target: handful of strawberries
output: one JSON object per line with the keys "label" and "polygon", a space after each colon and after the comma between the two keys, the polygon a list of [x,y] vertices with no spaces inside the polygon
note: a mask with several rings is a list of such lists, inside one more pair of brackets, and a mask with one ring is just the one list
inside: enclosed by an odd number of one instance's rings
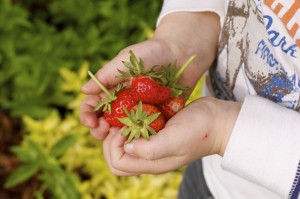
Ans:
{"label": "handful of strawberries", "polygon": [[128,136],[127,143],[141,136],[148,139],[150,134],[154,135],[164,127],[167,121],[185,106],[185,97],[184,90],[188,90],[190,88],[177,82],[179,80],[183,72],[195,58],[195,56],[191,56],[187,62],[178,70],[176,67],[176,63],[165,66],[161,66],[159,70],[155,70],[157,66],[145,69],[143,59],[138,60],[132,51],[130,51],[130,61],[122,63],[128,68],[128,72],[118,70],[120,75],[115,78],[131,79],[131,83],[129,87],[125,87],[121,84],[119,84],[112,94],[109,92],[90,71],[88,72],[91,77],[99,86],[107,96],[107,98],[100,101],[95,109],[95,112],[101,110],[107,122],[113,127],[127,127],[122,133],[123,136]]}

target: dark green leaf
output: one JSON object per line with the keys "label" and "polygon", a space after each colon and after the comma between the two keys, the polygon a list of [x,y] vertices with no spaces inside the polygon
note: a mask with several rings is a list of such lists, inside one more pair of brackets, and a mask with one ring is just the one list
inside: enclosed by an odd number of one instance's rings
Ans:
{"label": "dark green leaf", "polygon": [[24,164],[15,170],[9,177],[5,183],[4,187],[9,188],[19,184],[27,180],[32,177],[36,172],[37,174],[38,168],[39,170],[39,165],[37,164]]}

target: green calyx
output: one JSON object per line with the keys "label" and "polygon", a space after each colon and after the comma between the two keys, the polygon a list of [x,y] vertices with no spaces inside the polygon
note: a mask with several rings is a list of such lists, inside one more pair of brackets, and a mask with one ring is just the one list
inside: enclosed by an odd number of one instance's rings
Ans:
{"label": "green calyx", "polygon": [[127,126],[127,128],[121,132],[122,136],[129,136],[127,142],[126,140],[126,144],[130,142],[134,139],[136,139],[140,137],[141,136],[148,140],[149,140],[149,133],[153,135],[156,135],[156,131],[151,127],[149,125],[160,116],[160,112],[147,116],[147,112],[143,112],[142,109],[142,102],[140,102],[138,106],[136,111],[132,110],[129,112],[123,105],[123,109],[127,116],[127,117],[122,118],[118,118],[119,121]]}
{"label": "green calyx", "polygon": [[118,98],[116,96],[118,92],[119,92],[124,88],[123,85],[119,84],[118,84],[117,88],[112,95],[97,78],[89,71],[88,72],[89,76],[93,79],[100,88],[107,96],[109,98],[105,99],[102,99],[94,109],[94,111],[98,111],[101,108],[103,108],[102,111],[109,111],[107,112],[111,113],[111,103]]}
{"label": "green calyx", "polygon": [[190,88],[187,86],[183,84],[179,84],[177,83],[185,70],[197,56],[193,55],[188,60],[181,68],[177,69],[177,64],[176,60],[173,64],[170,64],[165,67],[163,67],[163,77],[159,79],[161,79],[162,85],[167,86],[171,89],[172,93],[172,96],[177,97],[181,95],[184,95],[183,91],[185,90],[189,90]]}
{"label": "green calyx", "polygon": [[134,77],[138,76],[143,75],[154,78],[160,78],[162,77],[162,73],[159,71],[155,71],[154,69],[158,66],[154,66],[148,69],[145,69],[144,63],[142,59],[138,60],[134,53],[130,49],[129,54],[130,52],[130,61],[128,62],[123,61],[124,66],[127,68],[128,68],[128,72],[123,71],[118,69],[118,73],[119,71],[120,75],[115,77],[122,78]]}

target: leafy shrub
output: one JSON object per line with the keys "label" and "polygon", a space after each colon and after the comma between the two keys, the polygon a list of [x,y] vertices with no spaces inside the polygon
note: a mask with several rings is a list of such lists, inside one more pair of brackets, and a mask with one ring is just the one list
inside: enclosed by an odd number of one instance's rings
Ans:
{"label": "leafy shrub", "polygon": [[[78,90],[86,80],[88,63],[84,63],[77,73],[75,73],[66,68],[62,68],[60,73],[63,78],[62,90],[65,92],[74,92],[76,97],[69,103],[67,107],[69,111],[63,119],[58,112],[54,110],[46,118],[38,120],[26,115],[23,116],[24,130],[26,137],[23,141],[22,145],[13,148],[14,154],[15,152],[23,163],[10,177],[7,182],[7,186],[12,186],[28,179],[39,171],[40,180],[42,185],[35,195],[42,198],[44,191],[50,192],[55,198],[62,199],[66,198],[99,199],[114,199],[118,198],[127,199],[163,199],[176,198],[179,184],[182,178],[182,170],[176,171],[161,175],[145,175],[130,177],[118,177],[111,174],[104,159],[101,142],[96,141],[89,133],[89,130],[81,125],[79,121],[78,107],[84,95],[78,92]],[[29,165],[33,165],[29,173],[24,173],[24,168],[28,168]],[[63,189],[69,190],[63,193],[60,191]],[[74,82],[74,76],[78,78]],[[47,175],[55,176],[50,178]]]}
{"label": "leafy shrub", "polygon": [[[46,192],[55,198],[110,199],[122,198],[139,199],[154,199],[175,198],[182,175],[182,169],[162,175],[143,175],[136,177],[116,177],[109,172],[102,153],[101,143],[90,137],[88,129],[80,125],[78,107],[84,96],[79,93],[79,89],[87,80],[87,69],[95,72],[106,62],[115,56],[122,48],[150,37],[162,2],[158,1],[108,0],[89,0],[85,1],[71,0],[0,0],[0,108],[6,110],[14,117],[22,117],[24,137],[22,145],[12,147],[12,151],[22,163],[6,182],[6,187],[14,186],[34,177],[40,181],[41,185],[36,192],[35,198],[43,198]],[[193,99],[200,93],[195,92]]]}
{"label": "leafy shrub", "polygon": [[31,0],[22,1],[2,0],[0,4],[0,94],[0,107],[10,111],[12,116],[20,116],[25,113],[35,118],[45,117],[54,108],[64,109],[65,105],[75,96],[68,93],[62,93],[59,88],[62,80],[58,74],[61,66],[75,71],[84,60],[89,61],[93,72],[97,70],[108,60],[112,58],[124,47],[145,39],[151,35],[161,5],[160,1],[106,0],[90,0],[86,1],[66,0],[37,1]]}

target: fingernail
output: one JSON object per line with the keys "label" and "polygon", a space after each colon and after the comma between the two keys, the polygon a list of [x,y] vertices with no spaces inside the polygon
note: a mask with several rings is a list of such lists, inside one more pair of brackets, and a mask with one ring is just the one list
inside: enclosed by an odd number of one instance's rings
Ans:
{"label": "fingernail", "polygon": [[127,143],[129,144],[125,144],[124,149],[125,152],[129,154],[133,154],[134,150],[134,147],[132,143]]}

